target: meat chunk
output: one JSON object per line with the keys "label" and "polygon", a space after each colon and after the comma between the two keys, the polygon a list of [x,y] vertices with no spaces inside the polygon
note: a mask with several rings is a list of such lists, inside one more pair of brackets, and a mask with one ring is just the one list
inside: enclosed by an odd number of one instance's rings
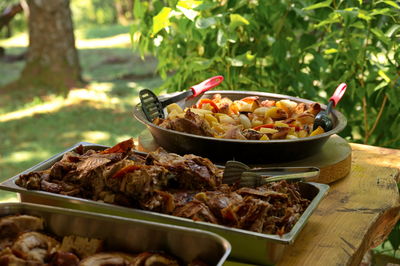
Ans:
{"label": "meat chunk", "polygon": [[8,248],[1,250],[0,248],[0,265],[4,265],[21,266],[25,266],[27,265],[32,266],[36,266],[43,265],[39,262],[35,261],[27,261],[18,257],[14,254],[10,248]]}
{"label": "meat chunk", "polygon": [[259,140],[264,134],[261,133],[255,130],[250,129],[246,129],[242,131],[242,135],[248,140]]}
{"label": "meat chunk", "polygon": [[163,213],[172,213],[175,208],[175,204],[174,197],[171,193],[157,190],[158,191],[154,191],[153,195],[142,201],[140,204],[142,208],[147,210],[160,212]]}
{"label": "meat chunk", "polygon": [[42,230],[44,225],[43,219],[34,216],[26,215],[14,215],[12,216],[8,216],[0,218],[0,250],[6,247],[6,246],[10,246],[17,236],[21,233],[28,231]]}
{"label": "meat chunk", "polygon": [[199,189],[201,190],[206,188],[215,189],[222,181],[222,171],[215,166],[209,159],[203,158],[192,154],[181,156],[172,153],[168,153],[161,148],[156,151],[149,154],[154,164],[162,166],[169,170],[174,177],[175,182],[179,188],[194,189]]}
{"label": "meat chunk", "polygon": [[56,251],[58,252],[53,253],[51,259],[50,265],[53,266],[78,266],[79,264],[79,259],[75,254],[68,252]]}
{"label": "meat chunk", "polygon": [[63,239],[60,247],[60,251],[65,252],[71,252],[77,254],[81,259],[86,257],[91,256],[103,250],[104,241],[99,239],[93,238],[88,238],[77,236],[76,236],[70,235],[72,236],[65,236]]}
{"label": "meat chunk", "polygon": [[135,256],[133,255],[128,254],[120,252],[105,252],[101,253],[98,253],[94,255],[88,257],[84,259],[80,262],[80,266],[100,266],[107,265],[120,266],[135,265],[134,262]]}
{"label": "meat chunk", "polygon": [[174,215],[180,217],[188,218],[197,221],[209,222],[211,223],[218,224],[218,221],[207,205],[199,201],[194,200],[175,210],[173,214]]}
{"label": "meat chunk", "polygon": [[187,133],[203,136],[213,136],[211,129],[209,125],[205,120],[200,118],[197,114],[193,113],[189,108],[186,112],[184,117],[178,117],[171,119],[164,120],[160,123],[159,121],[159,126],[169,129]]}
{"label": "meat chunk", "polygon": [[140,265],[149,266],[179,266],[179,265],[178,261],[170,256],[164,254],[158,253],[148,252],[144,252],[139,254],[135,257],[133,265],[136,266],[142,266]]}
{"label": "meat chunk", "polygon": [[44,263],[48,260],[51,254],[57,250],[59,246],[59,242],[53,238],[43,234],[36,232],[28,232],[20,235],[14,242],[12,246],[13,253],[17,253],[22,259],[36,261],[34,262]]}

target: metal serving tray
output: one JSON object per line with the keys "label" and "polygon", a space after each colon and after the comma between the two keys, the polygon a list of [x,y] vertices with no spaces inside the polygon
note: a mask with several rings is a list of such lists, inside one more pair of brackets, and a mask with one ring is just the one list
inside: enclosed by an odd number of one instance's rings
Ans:
{"label": "metal serving tray", "polygon": [[96,212],[125,217],[162,223],[171,224],[206,230],[216,233],[228,240],[232,246],[231,259],[244,262],[262,265],[274,264],[281,258],[287,245],[293,243],[312,213],[326,194],[329,188],[328,185],[310,182],[305,183],[301,183],[301,194],[312,201],[291,231],[282,236],[276,235],[259,233],[205,222],[200,222],[175,216],[120,206],[91,200],[34,190],[28,190],[15,184],[15,182],[21,174],[25,174],[34,171],[42,170],[50,168],[53,164],[62,158],[63,154],[76,148],[77,146],[82,145],[87,149],[102,150],[107,147],[101,145],[81,142],[63,152],[52,157],[1,183],[0,188],[6,190],[18,193],[21,201],[81,210],[85,211]]}
{"label": "metal serving tray", "polygon": [[101,239],[105,241],[105,250],[120,251],[135,253],[158,250],[166,252],[182,260],[185,264],[195,259],[200,259],[210,265],[218,265],[222,266],[229,254],[231,249],[229,242],[217,235],[212,233],[200,230],[131,219],[100,214],[91,213],[60,208],[27,203],[2,203],[0,206],[0,217],[9,215],[22,214],[31,215],[43,218],[45,222],[45,231],[61,237],[71,235]]}

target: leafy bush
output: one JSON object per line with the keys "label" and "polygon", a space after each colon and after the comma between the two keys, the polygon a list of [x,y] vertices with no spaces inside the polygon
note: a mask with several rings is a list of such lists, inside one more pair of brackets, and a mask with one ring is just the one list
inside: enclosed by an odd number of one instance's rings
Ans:
{"label": "leafy bush", "polygon": [[352,141],[375,145],[400,148],[400,118],[397,114],[400,107],[400,48],[400,7],[395,1],[349,0],[345,1],[287,0],[275,1],[245,0],[163,1],[159,0],[149,1],[135,0],[134,11],[136,22],[132,29],[133,46],[143,54],[152,53],[158,58],[158,71],[165,80],[162,88],[172,91],[183,90],[200,81],[217,74],[224,75],[225,79],[222,89],[264,91],[291,95],[326,102],[338,84],[345,81],[348,85],[346,95],[338,107],[348,119],[348,126],[341,135]]}

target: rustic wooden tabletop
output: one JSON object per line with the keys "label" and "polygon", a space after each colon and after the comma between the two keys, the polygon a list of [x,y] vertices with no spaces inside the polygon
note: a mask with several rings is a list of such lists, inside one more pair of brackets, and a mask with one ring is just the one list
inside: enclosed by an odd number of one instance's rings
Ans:
{"label": "rustic wooden tabletop", "polygon": [[[370,249],[382,243],[400,218],[400,210],[399,193],[397,185],[399,181],[400,157],[400,150],[389,149],[359,144],[351,144],[352,152],[352,166],[349,175],[342,179],[331,184],[331,188],[326,198],[322,201],[317,209],[313,214],[293,245],[287,248],[278,265],[359,265],[365,253]],[[226,266],[233,266],[246,265],[227,261]]]}

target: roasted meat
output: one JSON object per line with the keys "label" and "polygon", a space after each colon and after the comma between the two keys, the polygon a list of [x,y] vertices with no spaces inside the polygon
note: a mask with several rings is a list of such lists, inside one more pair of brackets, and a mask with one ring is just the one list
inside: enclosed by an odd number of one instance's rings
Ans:
{"label": "roasted meat", "polygon": [[135,256],[128,254],[120,252],[108,252],[106,253],[99,253],[88,257],[82,260],[80,263],[81,266],[101,266],[105,265],[122,266],[134,265]]}
{"label": "roasted meat", "polygon": [[164,128],[193,134],[197,135],[206,136],[214,136],[209,125],[205,120],[200,118],[197,114],[193,113],[189,108],[183,117],[177,117],[173,119],[168,120],[164,120],[158,119],[154,121],[154,123]]}
{"label": "roasted meat", "polygon": [[[210,160],[191,154],[182,156],[159,149],[150,153],[145,157],[135,154],[133,141],[126,141],[103,151],[90,150],[86,151],[81,147],[64,155],[62,159],[48,170],[28,173],[20,176],[16,183],[23,187],[79,197],[178,216],[190,219],[234,227],[262,233],[277,234],[281,235],[290,231],[310,202],[301,196],[299,188],[296,183],[288,183],[284,181],[274,182],[258,187],[248,187],[238,188],[232,185],[221,184],[223,171],[214,165]],[[289,128],[282,127],[274,134],[287,134]],[[247,130],[247,134],[253,134],[252,130]]]}
{"label": "roasted meat", "polygon": [[7,216],[0,219],[0,250],[6,247],[6,246],[10,246],[17,237],[21,233],[29,231],[42,230],[44,225],[43,219],[32,216],[26,215],[17,215],[15,216]]}
{"label": "roasted meat", "polygon": [[103,249],[104,241],[99,239],[82,237],[70,235],[70,236],[64,236],[60,247],[60,251],[68,253],[73,253],[77,255],[78,257],[82,259],[95,254],[102,251]]}
{"label": "roasted meat", "polygon": [[167,152],[160,147],[157,151],[149,153],[149,157],[153,160],[150,161],[155,165],[159,165],[168,170],[173,177],[173,179],[178,188],[195,189],[201,190],[204,189],[214,189],[221,184],[223,172],[219,169],[208,159],[191,154],[180,156],[176,154]]}
{"label": "roasted meat", "polygon": [[[18,237],[16,237],[5,247],[0,247],[0,265],[43,266],[41,265],[58,266],[76,266],[80,265],[101,266],[109,265],[134,266],[177,266],[190,265],[207,266],[207,264],[200,260],[195,260],[186,264],[174,257],[162,251],[146,251],[139,253],[128,253],[116,251],[109,251],[105,250],[105,241],[100,239],[83,237],[71,235],[62,237],[62,244],[55,238],[44,233],[46,228],[43,228],[43,219],[28,215],[14,215],[1,218],[0,221],[3,225],[0,231],[0,242],[13,233],[18,231]],[[12,223],[14,227],[4,225]],[[3,231],[11,228],[13,232],[7,231]],[[28,233],[23,231],[29,230]]]}
{"label": "roasted meat", "polygon": [[14,242],[12,246],[13,253],[18,255],[21,258],[25,260],[38,262],[43,264],[48,261],[52,253],[59,248],[59,242],[55,239],[41,233],[35,232],[27,232],[20,235]]}

